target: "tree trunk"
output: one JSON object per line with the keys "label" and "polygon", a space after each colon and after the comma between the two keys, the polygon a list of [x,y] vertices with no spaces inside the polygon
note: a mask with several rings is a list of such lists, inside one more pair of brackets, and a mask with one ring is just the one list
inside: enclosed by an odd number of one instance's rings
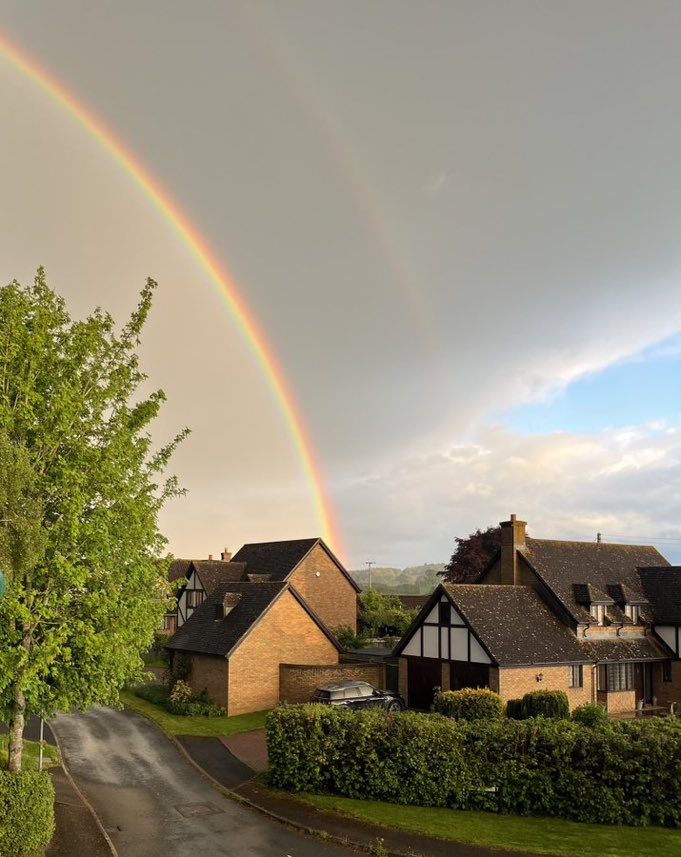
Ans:
{"label": "tree trunk", "polygon": [[12,701],[10,710],[9,731],[8,762],[8,771],[17,772],[21,771],[22,764],[23,744],[23,737],[25,722],[25,696],[21,688],[17,682],[12,685]]}

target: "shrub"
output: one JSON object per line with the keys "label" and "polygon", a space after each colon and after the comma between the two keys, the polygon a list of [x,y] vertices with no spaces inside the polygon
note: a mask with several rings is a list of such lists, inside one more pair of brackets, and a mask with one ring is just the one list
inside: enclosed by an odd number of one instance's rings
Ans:
{"label": "shrub", "polygon": [[570,711],[567,695],[562,691],[545,691],[541,690],[531,692],[524,695],[521,702],[521,708],[522,720],[534,717],[541,717],[553,719],[569,719]]}
{"label": "shrub", "polygon": [[578,722],[540,717],[521,721],[509,719],[467,721],[407,712],[396,716],[379,710],[354,711],[330,705],[281,706],[268,714],[267,729],[271,784],[287,790],[335,793],[344,796],[426,806],[439,806],[559,817],[580,822],[681,827],[681,780],[678,761],[681,757],[681,722],[675,718],[658,718],[648,721],[613,721],[607,729],[593,729]]}
{"label": "shrub", "polygon": [[518,720],[522,719],[522,699],[511,699],[507,701],[505,712],[507,718]]}
{"label": "shrub", "polygon": [[180,679],[178,679],[174,684],[170,692],[169,697],[170,702],[175,704],[188,702],[192,699],[193,693],[192,688],[187,683]]}
{"label": "shrub", "polygon": [[[146,684],[135,687],[134,691],[137,696],[163,708],[170,713],[181,716],[198,716],[217,717],[226,716],[226,708],[212,703],[205,690],[197,696],[193,695],[190,687],[183,682],[177,681],[171,692],[164,686],[156,684]],[[180,688],[175,692],[179,684]]]}
{"label": "shrub", "polygon": [[30,772],[12,773],[0,770],[0,853],[5,857],[21,857],[39,852],[49,844],[54,831],[54,789],[49,775],[45,773]]}
{"label": "shrub", "polygon": [[575,722],[591,728],[602,727],[606,725],[610,722],[607,712],[604,706],[594,702],[582,704],[573,711],[571,719]]}
{"label": "shrub", "polygon": [[356,635],[356,634],[353,628],[348,625],[342,625],[335,628],[333,632],[339,642],[345,650],[354,650],[361,649],[365,643],[365,637]]}
{"label": "shrub", "polygon": [[503,704],[499,695],[488,689],[474,689],[469,688],[456,691],[438,691],[435,695],[433,707],[434,711],[450,718],[472,721],[477,720],[496,720],[502,717]]}

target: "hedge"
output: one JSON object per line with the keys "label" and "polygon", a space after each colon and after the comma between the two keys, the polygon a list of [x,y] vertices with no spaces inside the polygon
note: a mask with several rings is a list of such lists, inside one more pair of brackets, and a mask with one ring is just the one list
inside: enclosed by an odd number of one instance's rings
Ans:
{"label": "hedge", "polygon": [[522,697],[521,704],[522,720],[534,717],[542,717],[558,719],[568,719],[570,715],[570,707],[566,693],[562,691],[539,690],[527,693]]}
{"label": "hedge", "polygon": [[48,773],[29,772],[13,773],[0,770],[0,854],[4,857],[21,857],[39,852],[49,844],[54,831],[54,788]]}
{"label": "hedge", "polygon": [[503,711],[503,705],[500,695],[488,689],[472,689],[468,688],[456,691],[438,691],[435,695],[433,707],[434,711],[448,717],[470,721],[477,720],[495,720],[501,718]]}
{"label": "hedge", "polygon": [[594,729],[576,722],[538,718],[531,720],[466,721],[413,713],[393,714],[378,710],[358,711],[323,705],[281,706],[268,714],[267,727],[271,785],[284,790],[335,793],[343,796],[426,806],[440,806],[560,817],[580,822],[678,827],[681,823],[681,722],[672,717],[645,721],[613,721],[607,729]]}

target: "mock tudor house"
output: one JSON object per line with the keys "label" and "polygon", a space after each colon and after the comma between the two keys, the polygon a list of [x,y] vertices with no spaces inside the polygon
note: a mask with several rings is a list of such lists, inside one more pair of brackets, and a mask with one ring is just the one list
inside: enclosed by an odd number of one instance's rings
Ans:
{"label": "mock tudor house", "polygon": [[501,524],[502,545],[476,583],[438,585],[393,653],[400,658],[400,689],[411,707],[429,708],[435,688],[490,687],[506,701],[537,689],[565,690],[572,708],[589,701],[599,701],[611,713],[633,711],[644,706],[666,706],[681,701],[680,635],[681,619],[681,568],[671,566],[654,547],[535,539],[526,536],[526,523],[513,516]]}
{"label": "mock tudor house", "polygon": [[356,629],[358,588],[345,569],[320,538],[245,545],[232,559],[226,550],[219,561],[177,561],[187,582],[178,597],[176,631],[166,645],[177,668],[178,656],[183,656],[190,665],[189,683],[196,692],[206,690],[213,701],[226,707],[229,715],[270,708],[282,699],[282,674],[290,687],[289,701],[299,701],[291,695],[306,699],[317,681],[317,672],[328,680],[344,677],[346,670],[339,663],[340,646],[332,630],[343,624]]}

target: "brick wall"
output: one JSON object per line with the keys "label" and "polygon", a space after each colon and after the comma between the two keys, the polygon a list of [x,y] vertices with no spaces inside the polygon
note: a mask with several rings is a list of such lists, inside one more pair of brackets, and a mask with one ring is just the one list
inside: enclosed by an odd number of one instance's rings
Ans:
{"label": "brick wall", "polygon": [[305,558],[291,576],[290,581],[312,609],[331,631],[341,625],[351,626],[355,631],[357,627],[357,594],[354,588],[322,547],[318,543]]}
{"label": "brick wall", "polygon": [[631,712],[636,709],[636,690],[628,691],[610,691],[604,694],[599,694],[599,702],[605,698],[605,703],[608,713]]}
{"label": "brick wall", "polygon": [[193,654],[191,658],[192,666],[190,675],[187,680],[194,692],[199,693],[206,689],[210,697],[216,704],[227,707],[228,685],[228,662],[226,658],[220,656]]}
{"label": "brick wall", "polygon": [[[584,703],[592,701],[593,671],[589,665],[583,665],[583,688],[568,688],[570,669],[567,665],[542,667],[538,666],[515,668],[499,668],[498,673],[499,693],[504,701],[516,698],[520,698],[526,693],[539,690],[560,690],[566,692],[570,705],[571,710]],[[540,673],[544,679],[539,683],[535,677]]]}
{"label": "brick wall", "polygon": [[294,703],[307,702],[317,688],[339,681],[348,680],[358,680],[365,681],[380,689],[385,686],[383,664],[367,664],[345,663],[334,665],[310,666],[295,664],[281,664],[279,668],[280,684],[280,701]]}
{"label": "brick wall", "polygon": [[399,687],[398,685],[399,692],[405,701],[408,700],[408,666],[409,662],[407,657],[400,657],[398,665],[399,675]]}
{"label": "brick wall", "polygon": [[282,663],[329,665],[338,663],[338,650],[289,591],[284,591],[229,658],[229,688],[228,715],[270,709],[279,702],[279,668]]}
{"label": "brick wall", "polygon": [[672,682],[665,682],[663,679],[663,663],[656,663],[652,665],[653,693],[657,700],[658,705],[663,706],[668,706],[674,701],[677,705],[677,711],[681,711],[681,661],[671,661],[671,670]]}

